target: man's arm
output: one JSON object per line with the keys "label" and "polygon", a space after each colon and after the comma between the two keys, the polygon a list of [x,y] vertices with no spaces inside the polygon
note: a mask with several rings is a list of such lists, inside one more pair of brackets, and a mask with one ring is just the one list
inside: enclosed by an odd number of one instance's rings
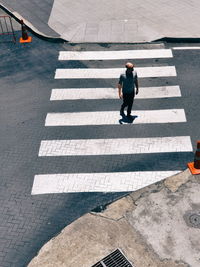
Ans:
{"label": "man's arm", "polygon": [[123,75],[121,74],[119,79],[118,86],[117,84],[119,97],[121,100],[123,98],[122,89],[123,79]]}
{"label": "man's arm", "polygon": [[118,91],[119,97],[121,100],[123,96],[122,93],[122,85],[118,83],[117,88],[118,86]]}
{"label": "man's arm", "polygon": [[135,81],[136,91],[136,95],[137,95],[139,91],[139,85],[137,76]]}

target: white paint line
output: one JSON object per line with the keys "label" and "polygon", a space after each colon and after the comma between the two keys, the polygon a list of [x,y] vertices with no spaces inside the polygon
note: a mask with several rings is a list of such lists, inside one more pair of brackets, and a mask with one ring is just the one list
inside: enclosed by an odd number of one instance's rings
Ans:
{"label": "white paint line", "polygon": [[139,94],[135,96],[137,97],[135,98],[141,99],[146,98],[144,99],[157,98],[162,98],[177,97],[181,97],[181,91],[179,86],[164,86],[160,87],[144,87],[139,89]]}
{"label": "white paint line", "polygon": [[[102,69],[94,68],[78,68],[76,69],[56,69],[55,78],[56,79],[95,79],[93,78],[100,79],[119,78],[120,74],[124,72],[126,70],[123,68],[100,68]],[[176,70],[174,66],[164,66],[160,67],[144,67],[136,68],[137,73],[139,78],[152,77],[161,77],[176,76]]]}
{"label": "white paint line", "polygon": [[176,152],[191,152],[192,148],[190,136],[176,136],[172,137],[167,137],[145,138],[129,138],[107,139],[92,139],[70,140],[45,140],[41,141],[39,152],[39,156],[75,156],[98,155],[111,155],[132,154],[153,153]]}
{"label": "white paint line", "polygon": [[[50,99],[51,101],[58,100],[70,100],[91,99],[118,99],[118,89],[114,88],[66,88],[60,89],[52,89],[51,97]],[[134,97],[137,99],[141,99],[162,98],[177,97],[181,97],[181,93],[180,88],[179,86],[163,86],[161,87],[140,87],[139,92],[140,93]]]}
{"label": "white paint line", "polygon": [[200,48],[200,47],[173,47],[173,50],[199,50]]}
{"label": "white paint line", "polygon": [[[124,122],[129,122],[126,118],[121,121],[121,117],[118,111],[104,111],[102,112],[98,111],[93,112],[77,112],[71,113],[73,112],[65,113],[48,113],[45,122],[45,126],[70,126],[91,125],[118,125]],[[141,110],[133,111],[132,114],[133,116],[137,116],[132,123],[137,124],[160,123],[169,123],[186,122],[186,118],[185,114],[184,109],[166,109],[164,110]]]}
{"label": "white paint line", "polygon": [[173,57],[171,49],[151,49],[147,50],[132,50],[112,51],[60,51],[59,56],[59,60],[111,60],[128,59],[159,58],[169,58]]}
{"label": "white paint line", "polygon": [[127,172],[105,173],[77,173],[55,174],[35,175],[34,181],[32,189],[32,195],[40,194],[61,193],[67,193],[90,192],[122,192],[135,191],[154,183],[155,183],[175,174],[179,173],[181,171],[146,171],[142,172]]}

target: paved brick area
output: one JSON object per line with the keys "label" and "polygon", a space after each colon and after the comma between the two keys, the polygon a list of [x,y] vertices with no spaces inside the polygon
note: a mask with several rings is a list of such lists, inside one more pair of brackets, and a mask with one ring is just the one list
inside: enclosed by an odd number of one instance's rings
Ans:
{"label": "paved brick area", "polygon": [[[122,138],[150,137],[174,136],[175,132],[179,136],[191,136],[193,145],[198,135],[196,131],[199,119],[197,91],[199,81],[198,80],[199,61],[196,54],[182,56],[182,52],[176,52],[176,59],[161,59],[135,60],[136,66],[169,65],[176,65],[178,77],[169,78],[163,77],[158,79],[147,78],[140,81],[142,86],[180,85],[182,96],[174,99],[162,99],[162,102],[149,99],[140,99],[134,103],[134,108],[138,110],[149,109],[175,108],[185,108],[187,123],[180,123],[180,125],[169,124],[168,127],[159,125],[139,125],[135,127],[128,127],[131,125],[109,125],[105,127],[97,126],[79,126],[62,128],[58,127],[44,127],[45,119],[48,112],[69,112],[117,110],[119,106],[119,100],[107,99],[97,100],[84,101],[78,100],[75,105],[74,101],[63,102],[59,101],[50,101],[50,97],[52,88],[86,88],[111,87],[116,83],[116,79],[106,80],[79,80],[73,79],[69,81],[63,80],[54,80],[55,68],[95,67],[115,67],[124,64],[123,60],[111,62],[84,62],[80,61],[66,62],[58,62],[58,55],[60,50],[80,49],[80,46],[60,45],[37,40],[34,36],[32,44],[26,46],[10,43],[1,44],[0,76],[1,80],[0,99],[1,114],[0,149],[1,186],[0,191],[0,258],[2,267],[13,266],[17,267],[26,266],[42,245],[63,229],[69,223],[95,207],[112,201],[125,193],[83,193],[30,195],[35,174],[74,173],[109,172],[138,171],[142,169],[147,171],[163,170],[168,166],[171,171],[185,169],[185,163],[193,159],[193,153],[189,152],[162,153],[164,155],[152,154],[150,158],[146,155],[118,155],[114,157],[109,155],[81,157],[38,157],[39,148],[41,140],[89,139],[96,138],[104,139],[124,137]],[[81,48],[89,50],[109,50],[109,46],[94,45]],[[189,61],[193,61],[191,67],[186,74],[185,69]],[[131,45],[123,45],[120,49],[132,49]],[[112,49],[119,49],[118,45],[113,45]],[[132,162],[137,162],[136,166]]]}
{"label": "paved brick area", "polygon": [[[1,117],[0,146],[0,168],[1,172],[0,179],[1,186],[0,191],[0,266],[5,267],[13,266],[18,267],[27,266],[27,264],[45,242],[61,231],[63,227],[90,210],[101,204],[111,201],[121,194],[93,194],[88,195],[84,194],[57,195],[31,196],[31,192],[34,175],[39,170],[47,171],[48,164],[43,164],[38,158],[38,153],[40,141],[46,136],[46,130],[44,126],[45,115],[49,109],[49,100],[51,87],[54,83],[54,79],[53,75],[57,61],[58,52],[59,46],[39,40],[34,37],[32,44],[25,46],[21,46],[18,42],[16,45],[11,42],[1,43],[1,53],[0,74],[1,82],[0,97]],[[16,35],[19,39],[21,33],[20,32]]]}

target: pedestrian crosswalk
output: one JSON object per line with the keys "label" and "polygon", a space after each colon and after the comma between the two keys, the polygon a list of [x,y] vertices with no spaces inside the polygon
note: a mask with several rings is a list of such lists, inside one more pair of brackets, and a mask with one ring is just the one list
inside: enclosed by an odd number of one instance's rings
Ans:
{"label": "pedestrian crosswalk", "polygon": [[[73,126],[78,125],[76,126],[85,125],[119,125],[119,111],[107,111],[103,112],[97,111],[95,112],[80,112],[58,113],[48,113],[45,122],[45,126]],[[164,110],[139,110],[135,111],[133,115],[134,120],[134,124],[161,123],[169,123],[186,122],[186,118],[185,113],[183,109],[168,109]],[[121,124],[123,121],[121,119]]]}
{"label": "pedestrian crosswalk", "polygon": [[109,60],[130,59],[134,59],[155,58],[168,58],[173,57],[171,49],[145,49],[141,50],[130,50],[110,51],[84,51],[80,52],[72,51],[61,51],[59,54],[59,60]]}
{"label": "pedestrian crosswalk", "polygon": [[134,191],[140,189],[145,186],[155,183],[159,180],[161,180],[167,177],[177,174],[177,171],[167,171],[153,172],[145,171],[143,172],[135,172],[101,173],[78,173],[58,174],[40,175],[36,175],[33,186],[32,194],[37,194],[60,193],[65,193],[72,192],[70,193],[89,192],[119,192],[123,190],[126,191]]}
{"label": "pedestrian crosswalk", "polygon": [[[118,99],[118,95],[116,93],[116,88],[75,88],[77,89],[71,88],[63,88],[58,89],[52,89],[50,100],[52,101],[57,100],[76,100],[87,99],[85,100],[92,99]],[[140,87],[140,93],[134,98],[139,99],[163,98],[170,97],[181,97],[180,87],[178,86],[160,86],[155,87]]]}
{"label": "pedestrian crosswalk", "polygon": [[191,144],[189,136],[178,136],[174,137],[167,137],[145,138],[133,138],[98,139],[71,140],[48,140],[42,141],[39,152],[39,156],[66,156],[103,155],[107,155],[114,154],[112,155],[123,154],[153,153],[176,152],[187,152],[192,150]]}
{"label": "pedestrian crosswalk", "polygon": [[[48,159],[48,158],[71,157],[80,161],[80,156],[88,162],[89,170],[82,172],[78,171],[74,167],[74,172],[37,174],[35,175],[31,194],[69,193],[76,192],[121,192],[137,190],[150,184],[154,183],[179,172],[182,168],[172,169],[165,162],[165,168],[157,170],[153,166],[151,171],[144,170],[148,165],[148,161],[144,163],[142,169],[135,171],[134,168],[138,162],[133,159],[131,172],[126,170],[126,157],[137,155],[153,157],[157,160],[157,156],[169,153],[191,153],[193,149],[192,146],[190,136],[173,133],[169,135],[163,131],[163,136],[156,132],[154,136],[149,136],[147,130],[141,134],[133,133],[132,137],[123,136],[122,128],[124,123],[128,126],[127,131],[132,130],[137,126],[152,127],[152,130],[157,124],[160,128],[175,125],[179,125],[187,122],[185,111],[180,107],[170,107],[166,106],[166,99],[170,99],[181,98],[181,89],[176,83],[167,85],[162,84],[162,80],[157,86],[153,85],[149,82],[149,87],[141,86],[139,92],[134,101],[153,101],[161,103],[162,109],[145,109],[145,107],[138,109],[132,111],[133,122],[123,120],[119,114],[120,102],[117,103],[117,108],[109,110],[103,106],[103,101],[117,101],[118,94],[114,84],[113,87],[94,87],[97,79],[109,81],[109,79],[118,79],[120,74],[124,71],[121,64],[115,68],[103,68],[98,66],[98,68],[91,67],[83,68],[58,68],[55,72],[55,80],[63,79],[67,81],[74,79],[78,81],[82,80],[90,79],[94,86],[92,87],[80,87],[80,82],[78,82],[79,87],[52,88],[50,99],[51,103],[75,103],[83,103],[83,110],[87,101],[96,101],[93,110],[84,110],[80,111],[76,109],[65,112],[59,110],[47,113],[45,125],[50,132],[52,128],[59,127],[60,131],[64,131],[70,127],[71,129],[80,128],[80,133],[81,138],[77,135],[72,138],[60,139],[41,140],[38,157]],[[111,66],[114,61],[135,59],[139,60],[160,58],[165,60],[173,58],[172,49],[146,49],[111,51],[60,51],[58,59],[63,62],[75,60],[78,61],[93,61],[93,63],[98,60],[105,61]],[[177,76],[175,66],[166,63],[152,66],[146,65],[141,61],[140,67],[136,67],[139,79],[155,78],[158,79],[164,77],[168,78]],[[89,161],[91,156],[95,157],[101,161],[103,157],[110,156],[115,163],[117,157],[124,156],[124,162],[122,163],[123,171],[118,170],[110,172],[105,168],[100,172],[96,172],[95,166],[91,165]],[[95,136],[95,131],[108,131],[109,136],[101,138]],[[105,127],[121,127],[115,128],[114,133],[115,137],[111,139],[109,130]],[[81,127],[87,127],[86,133],[90,133],[89,139]],[[100,127],[95,129],[91,127]],[[102,107],[99,111],[100,104]],[[96,106],[98,109],[94,110]]]}
{"label": "pedestrian crosswalk", "polygon": [[[124,68],[81,68],[77,69],[57,69],[55,75],[55,79],[113,79],[120,76],[121,72],[122,74],[124,70]],[[164,66],[160,67],[143,67],[135,68],[139,77],[141,78],[158,77],[165,77],[176,76],[176,70],[174,66]]]}

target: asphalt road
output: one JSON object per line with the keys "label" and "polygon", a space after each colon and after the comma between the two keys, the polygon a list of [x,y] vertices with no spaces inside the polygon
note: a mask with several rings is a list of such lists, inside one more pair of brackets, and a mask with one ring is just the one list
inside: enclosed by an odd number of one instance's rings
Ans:
{"label": "asphalt road", "polygon": [[[0,77],[1,81],[0,92],[1,125],[0,136],[0,164],[1,168],[0,183],[0,266],[4,267],[11,266],[25,266],[32,259],[43,244],[63,229],[67,225],[85,213],[100,205],[104,205],[127,193],[79,193],[31,195],[33,181],[36,174],[56,173],[107,172],[150,170],[180,170],[185,168],[187,162],[193,159],[192,152],[154,154],[150,156],[142,154],[136,156],[128,155],[73,157],[37,157],[41,140],[62,139],[119,138],[141,137],[166,136],[190,136],[195,150],[195,143],[200,134],[199,127],[200,118],[199,113],[199,60],[200,50],[173,50],[173,58],[167,59],[157,59],[133,60],[138,67],[143,66],[175,65],[177,72],[177,77],[153,78],[140,79],[140,86],[157,86],[161,84],[170,85],[178,84],[181,88],[182,98],[168,98],[156,101],[152,99],[141,99],[134,102],[134,110],[180,108],[185,110],[187,122],[183,123],[163,125],[158,124],[140,125],[122,125],[93,126],[59,127],[45,127],[44,123],[47,113],[52,112],[110,111],[119,109],[119,100],[112,100],[64,101],[49,102],[52,88],[103,87],[113,87],[117,79],[104,80],[100,79],[87,79],[55,80],[54,77],[56,68],[98,68],[110,67],[114,68],[124,64],[124,60],[104,61],[58,61],[58,53],[62,50],[119,50],[163,47],[163,44],[147,45],[73,45],[50,43],[34,38],[32,43],[24,46],[5,42],[0,42]],[[176,46],[167,43],[166,47]]]}

